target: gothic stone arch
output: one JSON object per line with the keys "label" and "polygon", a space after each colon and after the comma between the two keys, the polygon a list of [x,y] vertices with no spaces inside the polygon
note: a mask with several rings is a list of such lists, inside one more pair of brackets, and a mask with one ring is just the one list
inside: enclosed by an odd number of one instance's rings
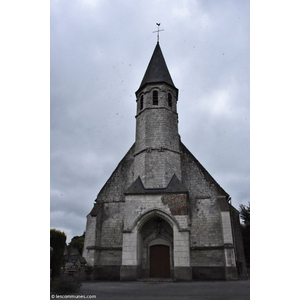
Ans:
{"label": "gothic stone arch", "polygon": [[170,276],[179,280],[191,280],[189,236],[189,231],[180,229],[178,221],[172,216],[166,212],[158,209],[152,209],[142,214],[132,222],[132,225],[127,227],[127,230],[123,230],[123,244],[122,253],[121,280],[135,280],[142,277],[150,277],[150,247],[157,245],[161,245],[168,246],[170,250]]}
{"label": "gothic stone arch", "polygon": [[154,214],[150,220],[148,217],[147,222],[144,222],[142,227],[139,228],[139,244],[140,246],[138,250],[139,252],[141,271],[142,277],[171,277],[171,274],[173,274],[173,267],[174,263],[173,256],[173,228],[168,222]]}

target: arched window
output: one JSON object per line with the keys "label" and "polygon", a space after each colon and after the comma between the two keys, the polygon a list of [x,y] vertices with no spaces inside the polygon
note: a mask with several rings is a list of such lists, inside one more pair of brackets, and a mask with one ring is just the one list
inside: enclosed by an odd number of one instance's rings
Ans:
{"label": "arched window", "polygon": [[158,105],[158,91],[153,91],[152,97],[153,101],[153,105]]}
{"label": "arched window", "polygon": [[140,99],[140,110],[144,109],[143,108],[143,94]]}
{"label": "arched window", "polygon": [[169,107],[172,107],[172,97],[171,93],[168,93],[168,103]]}

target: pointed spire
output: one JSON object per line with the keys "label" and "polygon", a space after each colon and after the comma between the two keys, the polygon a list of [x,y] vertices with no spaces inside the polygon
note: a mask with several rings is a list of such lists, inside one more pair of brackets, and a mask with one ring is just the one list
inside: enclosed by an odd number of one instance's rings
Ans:
{"label": "pointed spire", "polygon": [[171,76],[169,72],[164,58],[159,44],[157,41],[157,44],[155,48],[152,56],[146,71],[140,86],[139,89],[141,89],[145,84],[150,83],[158,83],[163,82],[168,84],[171,86],[176,88],[172,80]]}

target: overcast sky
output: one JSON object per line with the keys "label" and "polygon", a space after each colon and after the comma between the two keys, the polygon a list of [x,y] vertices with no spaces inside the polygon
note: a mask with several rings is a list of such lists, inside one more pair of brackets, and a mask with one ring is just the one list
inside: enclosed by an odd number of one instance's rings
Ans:
{"label": "overcast sky", "polygon": [[64,231],[70,241],[73,236],[83,234],[86,226],[86,217],[92,208],[98,193],[135,140],[135,118],[136,106],[135,92],[139,87],[156,44],[156,21],[161,23],[160,45],[175,86],[179,89],[178,111],[181,140],[199,161],[232,198],[233,205],[238,209],[240,204],[247,204],[250,200],[250,148],[249,35],[249,1],[233,0],[224,1],[194,0],[185,1],[163,0],[124,1],[118,0],[73,0],[67,1],[51,0],[50,15],[50,28],[51,132],[51,201],[51,227]]}

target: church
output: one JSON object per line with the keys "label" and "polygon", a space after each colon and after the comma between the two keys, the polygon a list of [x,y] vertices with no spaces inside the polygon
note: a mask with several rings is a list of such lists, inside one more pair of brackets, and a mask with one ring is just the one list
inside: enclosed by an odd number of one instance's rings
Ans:
{"label": "church", "polygon": [[239,220],[239,212],[231,204],[230,197],[186,147],[181,141],[178,131],[178,114],[177,110],[178,90],[174,84],[166,63],[158,40],[140,86],[136,92],[136,130],[135,141],[98,194],[93,207],[87,217],[83,256],[91,270],[93,279],[130,281],[151,278],[168,278],[175,281],[206,280],[237,280],[246,276],[246,267]]}

